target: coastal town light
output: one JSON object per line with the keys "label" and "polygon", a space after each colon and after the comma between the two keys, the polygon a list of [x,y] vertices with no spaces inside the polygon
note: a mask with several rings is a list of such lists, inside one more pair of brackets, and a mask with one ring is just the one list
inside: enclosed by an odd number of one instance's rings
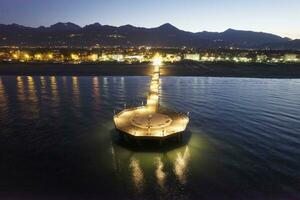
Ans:
{"label": "coastal town light", "polygon": [[94,54],[90,55],[90,60],[92,60],[94,62],[98,60],[98,55],[97,54]]}
{"label": "coastal town light", "polygon": [[48,56],[49,59],[53,59],[53,54],[51,53],[49,53]]}
{"label": "coastal town light", "polygon": [[26,60],[30,59],[30,58],[29,54],[25,53],[24,55],[25,59],[28,59]]}
{"label": "coastal town light", "polygon": [[16,59],[20,58],[19,57],[18,54],[14,53],[16,54],[13,54],[13,58]]}
{"label": "coastal town light", "polygon": [[117,49],[118,51],[109,49],[102,53],[90,50],[86,50],[82,53],[76,52],[71,52],[67,54],[60,50],[55,49],[46,53],[35,50],[31,50],[30,53],[26,50],[0,50],[0,62],[26,62],[43,61],[48,62],[53,61],[57,63],[78,62],[82,63],[87,62],[121,62],[128,63],[149,62],[155,65],[154,72],[158,72],[157,66],[161,65],[165,62],[179,62],[182,60],[188,60],[200,62],[220,62],[249,63],[300,63],[300,55],[297,53],[275,53],[263,54],[259,52],[243,52],[245,51],[237,52],[233,52],[225,53],[222,51],[215,53],[194,53],[188,52],[183,54],[183,52],[169,53],[162,55],[152,52],[148,52],[144,49],[145,52],[139,52],[137,49],[131,48],[127,50],[123,49]]}
{"label": "coastal town light", "polygon": [[154,66],[161,66],[163,61],[163,59],[161,55],[157,54],[153,57],[153,58],[152,62]]}
{"label": "coastal town light", "polygon": [[79,60],[79,56],[77,54],[73,53],[71,55],[71,59],[76,61]]}
{"label": "coastal town light", "polygon": [[40,54],[35,54],[34,56],[36,60],[41,60],[42,59],[42,55]]}

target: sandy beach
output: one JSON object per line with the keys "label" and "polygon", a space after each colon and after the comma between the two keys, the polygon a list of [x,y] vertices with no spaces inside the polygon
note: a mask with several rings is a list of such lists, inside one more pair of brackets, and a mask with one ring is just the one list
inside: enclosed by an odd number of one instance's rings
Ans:
{"label": "sandy beach", "polygon": [[[169,64],[164,64],[161,68],[161,76],[195,76],[218,77],[232,77],[267,78],[300,78],[300,64],[259,64],[255,63],[249,64],[227,63],[202,63],[190,61],[179,62],[181,63]],[[0,75],[57,75],[96,76],[149,76],[152,72],[152,68],[147,64],[43,64],[39,63],[31,64],[24,64],[2,63],[0,66]]]}

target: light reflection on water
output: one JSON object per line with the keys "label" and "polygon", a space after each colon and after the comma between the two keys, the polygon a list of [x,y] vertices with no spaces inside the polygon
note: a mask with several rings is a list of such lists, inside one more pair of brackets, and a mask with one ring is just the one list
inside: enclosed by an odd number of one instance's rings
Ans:
{"label": "light reflection on water", "polygon": [[51,93],[52,91],[53,98],[55,102],[59,101],[58,98],[59,98],[58,93],[58,89],[56,79],[56,77],[52,76],[51,75],[50,79]]}
{"label": "light reflection on water", "polygon": [[[189,199],[189,194],[181,193],[182,187],[184,187],[189,178],[188,170],[190,162],[190,148],[188,144],[184,144],[169,150],[161,150],[164,152],[148,151],[143,152],[141,149],[137,151],[133,150],[129,147],[124,147],[117,145],[119,144],[112,143],[112,156],[113,164],[116,174],[123,178],[118,182],[127,186],[126,189],[131,192],[136,199],[144,198],[145,194],[152,199],[154,194],[161,198],[174,199],[174,198],[185,199]],[[131,188],[127,185],[132,185],[132,188]],[[149,193],[151,190],[153,194]]]}
{"label": "light reflection on water", "polygon": [[166,176],[167,176],[164,170],[165,170],[164,167],[164,163],[162,161],[161,157],[156,157],[155,160],[156,169],[155,173],[157,180],[158,185],[160,186],[162,190],[165,190],[165,186]]}
{"label": "light reflection on water", "polygon": [[143,191],[144,181],[144,175],[140,165],[139,159],[138,161],[136,158],[132,157],[130,162],[130,166],[129,166],[132,172],[132,180],[134,184],[136,189],[139,193]]}
{"label": "light reflection on water", "polygon": [[28,117],[34,119],[39,119],[39,110],[40,112],[39,105],[39,100],[37,96],[37,91],[35,86],[35,82],[32,76],[27,76],[28,94],[28,112],[29,112]]}
{"label": "light reflection on water", "polygon": [[185,143],[178,147],[156,150],[138,150],[119,144],[112,120],[113,110],[137,99],[144,99],[149,86],[149,77],[40,77],[2,76],[0,80],[0,145],[3,153],[0,158],[0,185],[5,187],[8,193],[14,194],[22,192],[26,187],[28,195],[56,193],[78,196],[88,193],[98,197],[104,194],[107,198],[126,199],[278,199],[294,199],[299,196],[300,140],[300,101],[300,80],[252,79],[211,78],[189,77],[163,78],[161,92],[162,104],[191,114],[191,122],[189,126],[189,136],[185,135]]}
{"label": "light reflection on water", "polygon": [[80,107],[80,91],[78,82],[78,78],[73,76],[72,79],[72,86],[73,96],[73,100],[74,104],[77,108]]}
{"label": "light reflection on water", "polygon": [[190,157],[190,154],[188,146],[185,149],[184,153],[178,152],[177,153],[176,158],[174,162],[174,172],[181,184],[185,184],[187,181],[187,177],[188,165]]}
{"label": "light reflection on water", "polygon": [[8,107],[7,102],[8,104],[8,100],[6,95],[5,88],[2,82],[2,78],[0,76],[0,111],[2,114],[4,119],[8,118],[7,117]]}
{"label": "light reflection on water", "polygon": [[93,89],[94,107],[97,109],[99,109],[100,103],[100,88],[99,77],[94,77],[93,80]]}
{"label": "light reflection on water", "polygon": [[20,75],[19,77],[18,75],[17,80],[18,95],[18,99],[22,106],[22,102],[23,104],[25,100],[26,99],[25,94],[24,84],[23,79]]}

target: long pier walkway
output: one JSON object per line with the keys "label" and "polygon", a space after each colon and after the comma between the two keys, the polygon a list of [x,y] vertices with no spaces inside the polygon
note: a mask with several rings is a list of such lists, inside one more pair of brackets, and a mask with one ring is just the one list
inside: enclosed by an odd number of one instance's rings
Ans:
{"label": "long pier walkway", "polygon": [[162,63],[160,55],[156,55],[153,59],[154,68],[151,80],[149,93],[147,97],[147,104],[143,106],[132,108],[126,108],[120,112],[114,115],[114,122],[117,130],[122,134],[126,134],[130,136],[138,138],[151,139],[167,138],[180,135],[184,132],[189,122],[188,114],[178,112],[167,109],[161,109],[159,105],[159,99],[160,77],[160,67]]}

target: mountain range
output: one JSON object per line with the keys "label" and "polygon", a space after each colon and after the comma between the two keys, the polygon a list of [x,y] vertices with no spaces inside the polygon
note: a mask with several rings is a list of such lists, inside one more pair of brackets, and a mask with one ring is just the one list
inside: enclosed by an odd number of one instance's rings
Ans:
{"label": "mountain range", "polygon": [[300,50],[300,40],[293,40],[289,38],[284,38],[273,34],[267,33],[229,29],[223,32],[209,32],[205,31],[195,33],[181,30],[172,25],[167,23],[155,28],[149,28],[137,27],[130,25],[126,25],[118,27],[114,26],[104,25],[97,23],[92,24],[82,27],[70,22],[64,23],[60,22],[48,27],[41,26],[36,28],[13,24],[6,25],[0,23],[0,46],[40,46],[44,47],[57,46],[64,46],[77,47],[101,45],[102,46],[139,46],[176,47],[180,47],[184,46],[204,49],[211,48],[229,48],[231,47],[245,49],[281,49]]}

